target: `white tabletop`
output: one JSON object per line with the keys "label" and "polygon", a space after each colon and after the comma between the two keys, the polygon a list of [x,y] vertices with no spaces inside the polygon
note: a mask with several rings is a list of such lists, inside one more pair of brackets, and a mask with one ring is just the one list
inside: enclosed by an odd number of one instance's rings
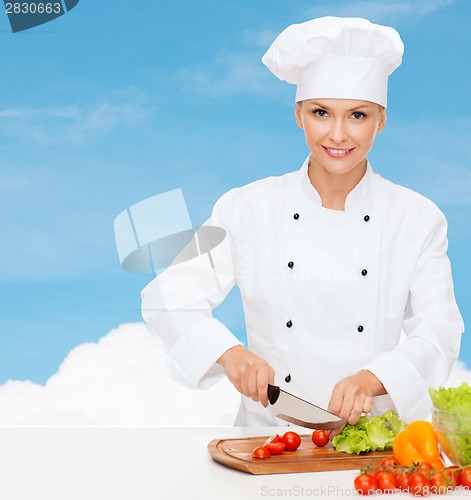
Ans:
{"label": "white tabletop", "polygon": [[[0,498],[11,500],[185,500],[193,499],[202,500],[218,498],[232,500],[275,498],[342,498],[355,496],[353,481],[357,471],[328,472],[264,475],[253,475],[230,469],[214,461],[207,451],[207,445],[212,439],[247,436],[270,435],[280,429],[272,428],[236,428],[230,427],[200,428],[0,428]],[[454,493],[464,497],[467,492],[462,491]],[[397,493],[387,498],[405,497]]]}

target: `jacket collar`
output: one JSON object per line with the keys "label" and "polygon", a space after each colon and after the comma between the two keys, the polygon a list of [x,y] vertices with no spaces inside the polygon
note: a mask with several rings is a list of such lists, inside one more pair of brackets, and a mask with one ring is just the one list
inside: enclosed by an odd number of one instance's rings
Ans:
{"label": "jacket collar", "polygon": [[[368,200],[373,174],[373,170],[369,161],[367,159],[367,169],[365,174],[360,181],[347,196],[345,204],[345,212],[352,211],[365,205]],[[303,190],[305,194],[312,203],[322,208],[322,202],[319,194],[310,181],[308,174],[308,167],[310,156],[308,156],[299,171],[301,176]]]}

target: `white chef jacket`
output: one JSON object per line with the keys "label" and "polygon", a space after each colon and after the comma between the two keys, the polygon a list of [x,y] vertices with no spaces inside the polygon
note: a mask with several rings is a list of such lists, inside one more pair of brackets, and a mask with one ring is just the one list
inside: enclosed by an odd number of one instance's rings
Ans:
{"label": "white chef jacket", "polygon": [[[369,370],[382,382],[388,394],[374,398],[374,414],[393,408],[407,421],[428,417],[431,406],[427,388],[444,384],[457,357],[464,325],[455,301],[450,263],[447,256],[446,219],[435,204],[417,193],[386,180],[373,171],[369,162],[365,175],[347,197],[344,211],[323,208],[319,195],[308,179],[308,158],[299,170],[280,176],[266,178],[227,192],[216,203],[207,225],[225,229],[225,239],[208,252],[202,251],[200,257],[169,267],[142,290],[143,318],[167,351],[168,367],[173,378],[189,387],[208,388],[224,375],[224,369],[214,362],[227,350],[241,342],[211,313],[235,284],[240,288],[246,323],[248,349],[266,360],[275,370],[275,384],[287,391],[323,407],[327,407],[335,382],[362,369]],[[272,409],[243,396],[235,425],[287,425],[274,416]],[[406,338],[400,343],[401,329]]]}

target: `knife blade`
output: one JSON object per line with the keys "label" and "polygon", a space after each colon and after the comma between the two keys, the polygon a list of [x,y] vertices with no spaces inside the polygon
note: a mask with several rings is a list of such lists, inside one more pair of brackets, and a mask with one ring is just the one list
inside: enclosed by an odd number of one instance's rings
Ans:
{"label": "knife blade", "polygon": [[332,413],[287,392],[274,385],[268,384],[268,398],[271,405],[274,406],[275,414],[277,417],[297,425],[313,429],[322,429],[327,430],[336,428],[346,423],[346,419],[343,419]]}

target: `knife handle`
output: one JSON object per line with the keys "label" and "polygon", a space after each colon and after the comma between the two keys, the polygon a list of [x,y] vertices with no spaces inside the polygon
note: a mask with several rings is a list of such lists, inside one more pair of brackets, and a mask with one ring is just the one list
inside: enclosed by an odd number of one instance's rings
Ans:
{"label": "knife handle", "polygon": [[273,405],[275,404],[280,394],[280,388],[277,386],[273,386],[275,385],[268,384],[268,389],[267,391],[270,404]]}

